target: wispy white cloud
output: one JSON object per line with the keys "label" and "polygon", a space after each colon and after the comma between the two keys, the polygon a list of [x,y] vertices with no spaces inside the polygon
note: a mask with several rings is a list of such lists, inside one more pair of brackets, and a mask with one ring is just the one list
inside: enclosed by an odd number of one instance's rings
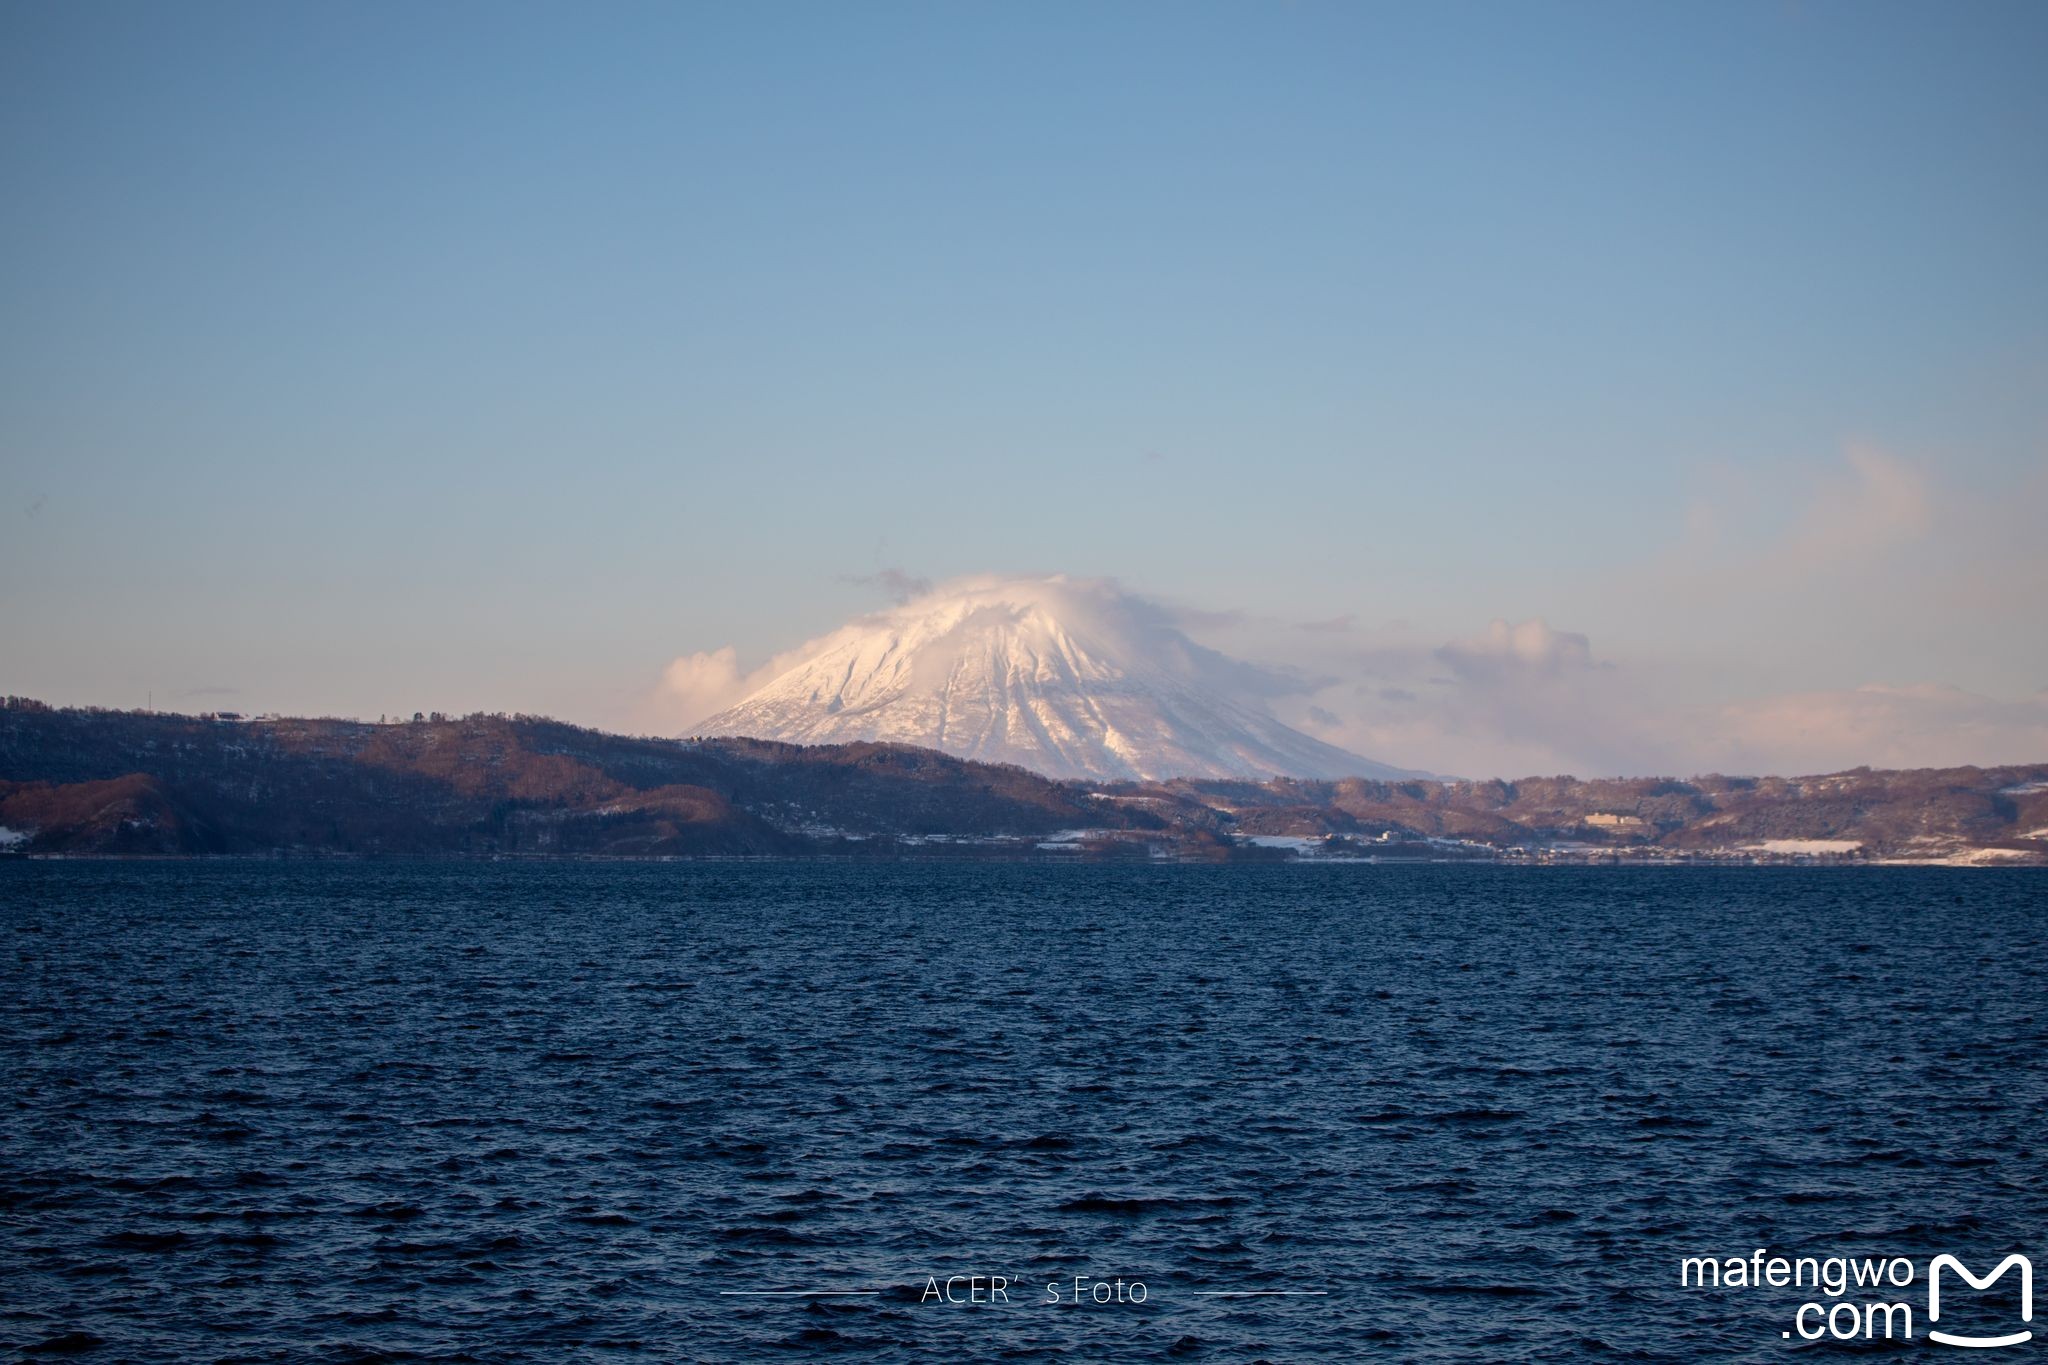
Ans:
{"label": "wispy white cloud", "polygon": [[1896,768],[1973,765],[1988,766],[2048,759],[2048,692],[2018,701],[2002,701],[1945,685],[1925,683],[1908,686],[1870,684],[1852,689],[1796,693],[1744,700],[1700,710],[1694,766],[1733,772],[1820,772],[1861,765]]}
{"label": "wispy white cloud", "polygon": [[661,734],[689,733],[690,727],[734,705],[807,658],[820,643],[814,640],[774,656],[755,668],[743,668],[737,650],[732,646],[678,656],[665,666],[655,687],[642,697],[634,713],[634,728],[643,732]]}
{"label": "wispy white cloud", "polygon": [[[1341,680],[1277,704],[1284,718],[1329,742],[1395,765],[1473,776],[1773,773],[1833,771],[1859,766],[1932,767],[2048,760],[2048,694],[2008,702],[1944,684],[1868,685],[1747,696],[1707,703],[1685,700],[1688,680],[1675,669],[1642,660],[1603,660],[1586,634],[1558,628],[1539,618],[1516,623],[1496,618],[1485,630],[1429,648],[1409,632],[1317,632],[1317,650],[1305,655],[1296,633],[1294,659],[1306,675]],[[1265,642],[1286,642],[1276,631]]]}
{"label": "wispy white cloud", "polygon": [[1469,678],[1534,673],[1550,675],[1593,667],[1590,642],[1584,634],[1553,629],[1541,617],[1514,624],[1496,617],[1483,634],[1445,644],[1435,654],[1458,675]]}
{"label": "wispy white cloud", "polygon": [[711,716],[746,693],[746,679],[739,668],[737,651],[730,645],[706,652],[699,652],[677,657],[666,666],[648,708],[656,714],[655,728],[669,729]]}
{"label": "wispy white cloud", "polygon": [[929,594],[934,586],[929,578],[894,567],[884,567],[870,574],[854,575],[841,575],[840,581],[851,585],[877,587],[885,593],[891,602],[901,605]]}
{"label": "wispy white cloud", "polygon": [[1847,469],[1825,479],[1805,511],[1765,561],[1774,572],[1860,562],[1884,551],[1925,538],[1934,522],[1934,511],[1927,479],[1919,468],[1871,446],[1855,445],[1844,452]]}

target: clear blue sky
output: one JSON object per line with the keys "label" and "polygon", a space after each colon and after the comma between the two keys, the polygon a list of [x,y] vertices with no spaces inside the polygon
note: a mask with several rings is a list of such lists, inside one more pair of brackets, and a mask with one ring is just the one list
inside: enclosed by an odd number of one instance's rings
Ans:
{"label": "clear blue sky", "polygon": [[[2048,685],[2048,615],[1970,600],[1969,578],[1905,612],[1899,596],[2005,535],[2048,484],[2048,4],[135,4],[5,2],[0,17],[0,688],[73,701],[294,710],[535,709],[617,724],[672,655],[729,644],[756,661],[878,600],[842,578],[896,565],[926,576],[1032,568],[1117,576],[1140,591],[1208,608],[1408,626],[1444,641],[1528,616],[1591,635],[1594,652],[1682,671],[1701,700],[1870,683],[1948,682],[2009,701]],[[1905,476],[1922,506],[1846,538],[1870,563],[1831,578],[1830,503],[1860,497],[1860,447]],[[1728,589],[1779,603],[1739,611],[1698,580],[1783,550],[1783,575]]]}

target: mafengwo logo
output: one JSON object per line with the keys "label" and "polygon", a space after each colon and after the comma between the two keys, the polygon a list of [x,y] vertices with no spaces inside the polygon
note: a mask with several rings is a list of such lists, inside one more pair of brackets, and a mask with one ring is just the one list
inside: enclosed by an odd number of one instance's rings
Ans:
{"label": "mafengwo logo", "polygon": [[2005,1258],[1986,1277],[1978,1278],[1953,1255],[1943,1254],[1933,1258],[1928,1271],[1928,1315],[1930,1339],[1948,1345],[1984,1348],[2023,1344],[2032,1339],[2031,1330],[2023,1330],[1996,1337],[1978,1337],[1947,1333],[1930,1326],[1940,1318],[1942,1273],[1944,1269],[1952,1270],[1976,1290],[1987,1290],[2009,1270],[2018,1268],[2021,1298],[2021,1320],[2031,1323],[2033,1315],[2032,1266],[2028,1257],[2015,1253]]}
{"label": "mafengwo logo", "polygon": [[[1912,1288],[1921,1276],[1912,1258],[1783,1257],[1759,1247],[1749,1258],[1682,1257],[1681,1287],[1699,1289],[1811,1288],[1832,1302],[1813,1299],[1799,1305],[1782,1337],[1807,1341],[1912,1340],[1916,1325]],[[2010,1272],[2017,1271],[2019,1324],[2033,1321],[2033,1267],[2029,1257],[2015,1252],[2006,1256],[1981,1277],[1956,1256],[1945,1252],[1932,1258],[1926,1269],[1925,1312],[1926,1339],[1937,1344],[1977,1349],[2023,1345],[2033,1339],[2031,1328],[2007,1323],[2016,1329],[1991,1334],[1940,1328],[1944,1305],[1944,1274],[1977,1291],[1991,1291]],[[1956,1308],[1954,1287],[1950,1288],[1948,1307]]]}

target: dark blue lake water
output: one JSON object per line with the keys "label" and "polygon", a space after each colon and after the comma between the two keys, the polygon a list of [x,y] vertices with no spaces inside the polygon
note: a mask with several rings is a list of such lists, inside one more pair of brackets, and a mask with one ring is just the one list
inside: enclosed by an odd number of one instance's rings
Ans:
{"label": "dark blue lake water", "polygon": [[[2048,1256],[2048,876],[2028,871],[1278,867],[13,863],[0,866],[0,1345],[80,1348],[82,1360],[776,1360],[809,1353],[878,1359],[1141,1360],[1775,1358],[1803,1345],[1786,1332],[1813,1288],[1681,1289],[1680,1257],[1961,1255],[1980,1273],[2008,1250]],[[980,1275],[1007,1279],[1007,1302],[927,1300],[927,1280]],[[2012,1317],[2011,1293],[1947,1307],[1941,1325]],[[1888,1296],[1925,1308],[1924,1280]]]}

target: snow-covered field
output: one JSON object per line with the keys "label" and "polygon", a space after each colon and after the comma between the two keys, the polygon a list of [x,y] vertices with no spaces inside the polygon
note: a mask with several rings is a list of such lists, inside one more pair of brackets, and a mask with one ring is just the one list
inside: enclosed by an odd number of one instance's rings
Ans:
{"label": "snow-covered field", "polygon": [[1852,853],[1862,848],[1862,842],[1853,840],[1807,839],[1777,839],[1764,841],[1760,844],[1749,846],[1764,852],[1789,855],[1838,855]]}

